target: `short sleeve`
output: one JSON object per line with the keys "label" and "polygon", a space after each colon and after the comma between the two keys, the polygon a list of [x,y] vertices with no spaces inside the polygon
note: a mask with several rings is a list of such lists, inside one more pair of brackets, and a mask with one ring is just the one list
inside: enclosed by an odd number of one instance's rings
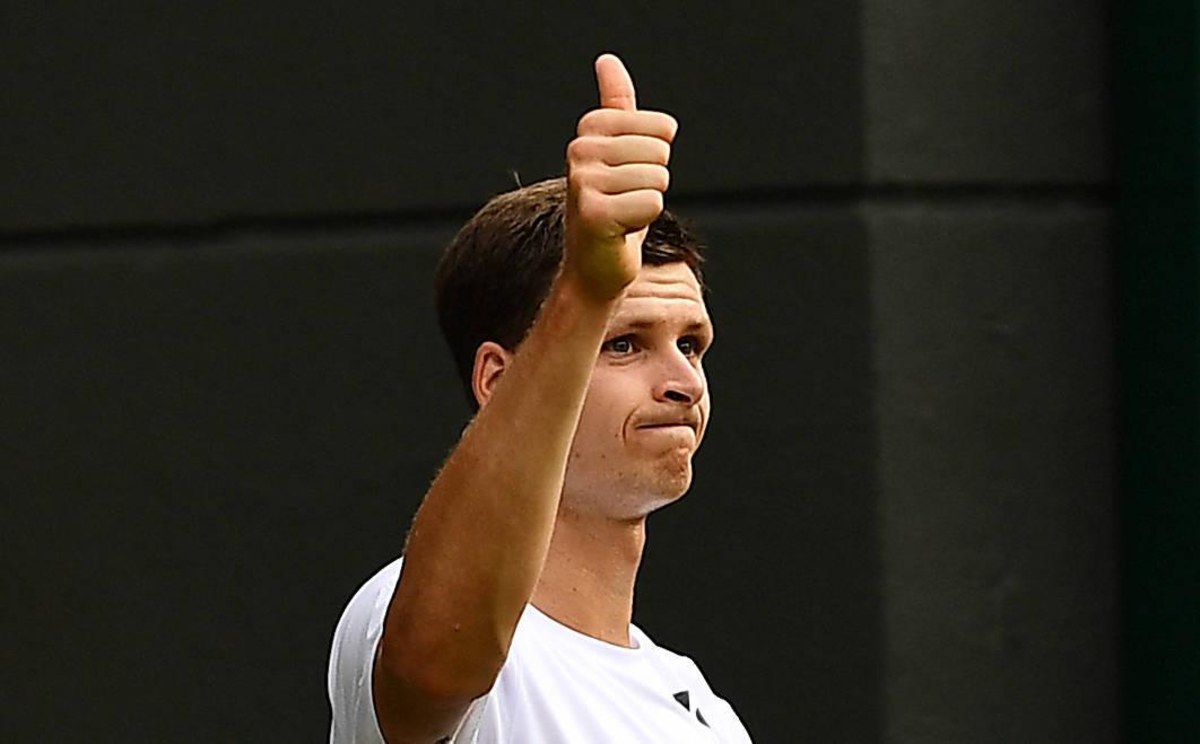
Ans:
{"label": "short sleeve", "polygon": [[401,563],[399,559],[379,571],[356,592],[344,611],[335,629],[330,656],[327,683],[331,712],[330,744],[384,744],[375,715],[371,681],[376,650],[382,634],[387,608],[399,577]]}
{"label": "short sleeve", "polygon": [[[327,678],[327,687],[331,710],[330,744],[385,744],[375,713],[372,688],[373,667],[388,607],[400,575],[402,559],[397,559],[379,571],[356,592],[344,611],[334,632]],[[489,696],[483,696],[471,705],[452,740],[456,744],[480,744],[488,740],[484,734],[488,714],[494,712],[488,704]]]}

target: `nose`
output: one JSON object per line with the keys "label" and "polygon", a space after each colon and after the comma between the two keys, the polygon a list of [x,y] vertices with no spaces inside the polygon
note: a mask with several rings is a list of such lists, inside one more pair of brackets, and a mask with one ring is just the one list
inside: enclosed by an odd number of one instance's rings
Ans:
{"label": "nose", "polygon": [[655,387],[654,396],[657,400],[684,404],[689,406],[697,404],[702,398],[706,389],[706,380],[703,372],[698,363],[681,352],[677,350],[663,362],[661,375]]}

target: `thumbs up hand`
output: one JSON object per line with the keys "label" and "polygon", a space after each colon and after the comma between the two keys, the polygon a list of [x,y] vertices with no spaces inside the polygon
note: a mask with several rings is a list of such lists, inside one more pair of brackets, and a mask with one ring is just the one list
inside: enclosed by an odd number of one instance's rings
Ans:
{"label": "thumbs up hand", "polygon": [[566,241],[563,271],[598,301],[614,299],[636,278],[641,266],[641,248],[649,224],[663,211],[663,195],[669,184],[668,160],[678,125],[674,118],[665,113],[637,110],[634,84],[622,61],[612,54],[603,54],[595,61],[600,107],[584,115],[579,121],[577,135],[567,148],[568,195],[566,217]]}

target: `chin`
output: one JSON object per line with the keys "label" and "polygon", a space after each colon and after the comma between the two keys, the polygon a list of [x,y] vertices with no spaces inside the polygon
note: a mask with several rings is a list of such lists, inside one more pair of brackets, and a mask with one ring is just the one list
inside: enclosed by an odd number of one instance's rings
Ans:
{"label": "chin", "polygon": [[674,503],[682,498],[690,488],[692,477],[690,465],[684,472],[673,472],[659,473],[652,483],[644,485],[640,492],[640,496],[638,500],[639,516],[646,516],[651,513]]}
{"label": "chin", "polygon": [[563,494],[563,503],[569,510],[623,520],[642,518],[681,499],[690,488],[693,474],[689,452],[686,456],[661,458],[651,461],[644,461],[639,467],[621,474],[614,478],[600,478],[588,484],[575,479],[569,467]]}

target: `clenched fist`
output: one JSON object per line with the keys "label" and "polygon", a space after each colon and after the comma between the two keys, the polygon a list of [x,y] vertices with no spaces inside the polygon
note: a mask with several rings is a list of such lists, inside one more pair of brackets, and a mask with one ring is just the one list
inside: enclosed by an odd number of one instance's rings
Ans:
{"label": "clenched fist", "polygon": [[664,113],[638,110],[632,79],[619,58],[605,53],[594,62],[601,106],[581,117],[575,138],[567,148],[568,187],[564,273],[571,275],[586,292],[600,300],[614,299],[636,278],[641,266],[641,247],[649,224],[663,212],[663,195],[669,185],[668,161],[678,125],[674,118]]}

